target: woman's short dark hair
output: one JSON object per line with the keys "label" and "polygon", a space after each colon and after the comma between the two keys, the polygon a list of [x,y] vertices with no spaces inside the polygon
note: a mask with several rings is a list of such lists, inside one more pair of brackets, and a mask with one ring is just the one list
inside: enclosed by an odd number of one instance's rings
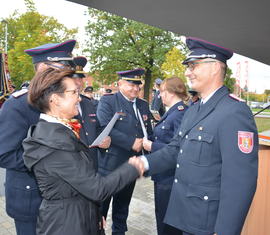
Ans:
{"label": "woman's short dark hair", "polygon": [[46,113],[49,109],[49,100],[51,95],[55,93],[59,93],[60,94],[64,92],[66,88],[63,82],[64,79],[68,77],[72,78],[75,71],[67,69],[60,70],[52,68],[49,68],[45,70],[40,72],[37,72],[32,80],[30,85],[29,87],[28,98],[28,102],[36,108],[41,112]]}
{"label": "woman's short dark hair", "polygon": [[188,99],[188,96],[186,87],[183,81],[178,77],[171,77],[164,80],[161,85],[161,89],[164,89],[171,93],[173,93],[175,94],[184,101]]}

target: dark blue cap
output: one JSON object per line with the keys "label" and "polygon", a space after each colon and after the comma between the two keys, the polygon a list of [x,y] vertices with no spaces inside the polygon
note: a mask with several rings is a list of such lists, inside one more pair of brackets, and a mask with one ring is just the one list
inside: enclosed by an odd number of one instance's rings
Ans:
{"label": "dark blue cap", "polygon": [[87,61],[86,57],[80,56],[76,57],[75,58],[74,56],[73,61],[75,65],[75,72],[74,77],[78,77],[81,78],[85,77],[86,72],[83,69],[87,63]]}
{"label": "dark blue cap", "polygon": [[125,80],[129,82],[131,82],[137,84],[142,84],[141,77],[144,74],[145,70],[141,68],[138,68],[136,69],[124,71],[118,71],[117,74],[119,75],[119,79]]}
{"label": "dark blue cap", "polygon": [[26,53],[31,56],[34,64],[40,62],[50,61],[54,62],[72,60],[72,55],[71,53],[76,43],[76,40],[69,40],[62,43],[51,43],[39,46],[38,47],[25,50],[25,54]]}
{"label": "dark blue cap", "polygon": [[158,79],[155,79],[155,83],[158,85],[159,85],[164,81],[160,78],[156,78]]}
{"label": "dark blue cap", "polygon": [[190,53],[187,57],[183,64],[187,64],[189,62],[196,60],[210,58],[218,60],[226,64],[226,61],[232,57],[233,53],[233,51],[231,50],[201,39],[191,37],[187,37],[186,42],[187,46],[191,52]]}

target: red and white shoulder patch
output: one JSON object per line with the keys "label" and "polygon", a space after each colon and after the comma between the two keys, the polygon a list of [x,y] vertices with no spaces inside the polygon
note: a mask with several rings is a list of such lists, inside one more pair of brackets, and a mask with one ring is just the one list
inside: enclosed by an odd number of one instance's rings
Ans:
{"label": "red and white shoulder patch", "polygon": [[246,101],[237,96],[231,93],[230,95],[229,93],[229,97],[231,97],[233,99],[241,102],[245,102]]}
{"label": "red and white shoulder patch", "polygon": [[253,149],[254,143],[254,133],[252,132],[242,131],[238,131],[238,146],[241,152],[245,153],[246,154],[251,153]]}

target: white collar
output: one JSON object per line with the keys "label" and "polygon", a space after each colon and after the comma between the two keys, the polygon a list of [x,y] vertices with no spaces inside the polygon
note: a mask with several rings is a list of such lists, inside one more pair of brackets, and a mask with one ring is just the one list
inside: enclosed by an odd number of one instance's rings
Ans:
{"label": "white collar", "polygon": [[123,96],[124,98],[130,102],[136,103],[134,102],[136,102],[136,98],[133,100],[131,100],[127,97],[120,91],[120,92]]}
{"label": "white collar", "polygon": [[40,119],[42,119],[48,122],[53,123],[58,123],[63,125],[69,128],[70,130],[71,128],[63,123],[55,117],[48,115],[44,113],[41,113],[40,115]]}
{"label": "white collar", "polygon": [[206,97],[203,99],[201,99],[201,103],[204,104],[215,94],[217,90],[218,90],[222,87],[220,87],[218,88],[211,93]]}

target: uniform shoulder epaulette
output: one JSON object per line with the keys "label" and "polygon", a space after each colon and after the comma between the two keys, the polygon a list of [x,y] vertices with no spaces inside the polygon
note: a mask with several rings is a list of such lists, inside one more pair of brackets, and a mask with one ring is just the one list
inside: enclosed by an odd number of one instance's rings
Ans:
{"label": "uniform shoulder epaulette", "polygon": [[13,97],[16,98],[17,98],[27,93],[28,91],[28,89],[22,89],[13,93],[12,94]]}
{"label": "uniform shoulder epaulette", "polygon": [[230,95],[229,93],[229,97],[231,97],[233,99],[241,102],[245,102],[246,101],[237,96],[231,93]]}

